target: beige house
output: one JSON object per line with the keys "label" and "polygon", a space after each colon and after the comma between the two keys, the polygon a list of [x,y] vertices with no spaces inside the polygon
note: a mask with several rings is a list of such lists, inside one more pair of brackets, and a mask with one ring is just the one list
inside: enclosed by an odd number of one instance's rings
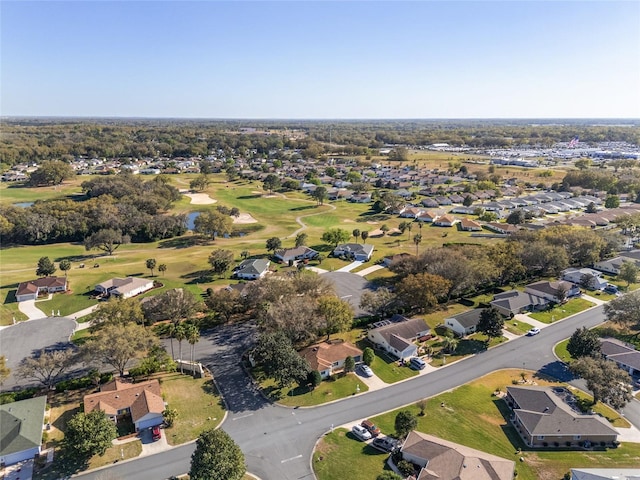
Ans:
{"label": "beige house", "polygon": [[164,423],[162,412],[166,409],[162,396],[159,381],[153,380],[137,383],[124,382],[118,378],[100,387],[102,391],[84,396],[84,410],[86,414],[96,409],[103,411],[115,424],[121,416],[130,414],[137,431]]}
{"label": "beige house", "polygon": [[152,289],[154,285],[153,280],[135,277],[127,277],[125,278],[114,278],[96,285],[95,290],[96,291],[105,296],[116,296],[125,299],[145,292]]}
{"label": "beige house", "polygon": [[323,379],[327,378],[331,375],[343,369],[345,360],[348,356],[353,357],[356,363],[362,361],[362,351],[350,343],[339,340],[319,343],[308,347],[299,352],[300,356],[306,359],[312,370],[318,371]]}

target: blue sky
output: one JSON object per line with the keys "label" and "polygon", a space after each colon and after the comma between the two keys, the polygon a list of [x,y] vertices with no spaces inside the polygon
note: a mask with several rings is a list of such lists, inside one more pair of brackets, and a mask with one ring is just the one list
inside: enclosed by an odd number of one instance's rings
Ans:
{"label": "blue sky", "polygon": [[194,1],[33,2],[5,0],[1,2],[0,114],[5,115],[242,118],[505,118],[640,117],[640,1],[536,1],[446,1],[328,1],[250,2]]}

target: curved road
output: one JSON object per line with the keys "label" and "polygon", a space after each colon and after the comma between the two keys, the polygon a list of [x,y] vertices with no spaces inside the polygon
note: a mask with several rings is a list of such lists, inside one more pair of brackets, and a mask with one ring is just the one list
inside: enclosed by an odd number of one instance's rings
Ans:
{"label": "curved road", "polygon": [[[245,454],[248,470],[265,480],[296,479],[315,479],[310,465],[311,455],[316,441],[334,425],[339,425],[400,407],[454,388],[498,369],[507,368],[523,368],[549,374],[567,380],[571,378],[561,362],[557,361],[552,352],[553,345],[570,336],[578,326],[593,327],[604,321],[603,307],[596,307],[543,329],[539,335],[532,337],[522,337],[432,372],[385,388],[314,408],[304,409],[291,409],[271,404],[263,398],[240,367],[239,356],[251,344],[253,329],[249,324],[222,328],[205,335],[197,347],[198,358],[212,370],[228,406],[229,413],[222,427],[235,439]],[[160,454],[136,459],[113,466],[104,471],[96,471],[82,475],[82,479],[119,478],[135,478],[141,480],[155,480],[187,472],[194,447],[192,443]],[[640,402],[635,401],[626,408],[626,417],[640,426]]]}

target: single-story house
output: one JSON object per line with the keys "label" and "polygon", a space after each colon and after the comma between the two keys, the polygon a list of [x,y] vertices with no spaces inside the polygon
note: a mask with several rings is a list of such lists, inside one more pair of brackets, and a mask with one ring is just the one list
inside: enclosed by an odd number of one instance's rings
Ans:
{"label": "single-story house", "polygon": [[580,295],[580,287],[567,281],[559,280],[561,281],[541,281],[528,284],[525,288],[525,292],[543,298],[552,302],[560,303],[571,297]]}
{"label": "single-story house", "polygon": [[46,395],[0,405],[0,464],[11,465],[22,461],[31,459],[40,454],[41,450],[42,439],[46,405]]}
{"label": "single-story house", "polygon": [[601,353],[605,359],[614,361],[619,367],[627,372],[631,375],[640,374],[640,351],[638,351],[631,345],[614,338],[605,338],[600,339],[601,345]]}
{"label": "single-story house", "polygon": [[466,231],[481,231],[483,226],[479,223],[473,220],[466,218],[462,218],[460,222],[460,226],[461,230]]}
{"label": "single-story house", "polygon": [[439,217],[435,220],[433,221],[433,225],[443,227],[452,227],[456,223],[459,221],[452,215],[447,214]]}
{"label": "single-story house", "polygon": [[487,228],[495,232],[502,234],[511,234],[517,232],[520,228],[515,225],[509,224],[507,223],[491,222],[486,224]]}
{"label": "single-story house", "polygon": [[424,211],[420,208],[412,206],[409,206],[401,210],[399,215],[404,218],[416,218],[419,214],[423,212]]}
{"label": "single-story house", "polygon": [[343,369],[345,359],[350,356],[354,358],[355,362],[357,363],[362,361],[362,351],[350,343],[339,340],[319,343],[308,347],[299,352],[300,356],[306,359],[312,370],[318,371],[323,379],[327,378],[331,375]]}
{"label": "single-story house", "polygon": [[496,294],[490,304],[491,306],[495,308],[502,314],[506,316],[514,315],[525,312],[543,310],[550,302],[544,298],[525,292],[514,290],[504,292],[502,293]]}
{"label": "single-story house", "polygon": [[570,470],[571,476],[571,480],[636,480],[640,479],[640,468],[573,468]]}
{"label": "single-story house", "polygon": [[306,246],[299,246],[299,247],[284,249],[279,249],[274,252],[274,257],[283,262],[286,263],[290,261],[295,261],[309,259],[313,259],[317,257],[319,253],[313,249]]}
{"label": "single-story house", "polygon": [[162,414],[165,409],[165,405],[158,380],[151,380],[138,383],[125,382],[119,379],[114,380],[101,386],[101,392],[86,395],[83,400],[85,414],[97,409],[103,411],[112,421],[117,422],[120,417],[130,414],[137,431],[162,424],[164,420]]}
{"label": "single-story house", "polygon": [[30,300],[36,300],[38,296],[41,292],[51,293],[58,292],[63,292],[67,290],[67,281],[66,277],[57,277],[52,276],[48,277],[44,277],[29,281],[20,283],[16,292],[16,299],[18,302]]}
{"label": "single-story house", "polygon": [[136,277],[128,277],[124,278],[114,278],[96,285],[95,290],[105,296],[116,296],[125,299],[135,296],[152,289],[154,285],[153,280]]}
{"label": "single-story house", "polygon": [[509,386],[505,399],[512,412],[510,419],[516,430],[529,447],[540,447],[559,446],[564,447],[598,445],[610,445],[618,440],[618,432],[610,426],[607,421],[598,415],[581,414],[575,407],[575,399],[564,387],[520,386]]}
{"label": "single-story house", "polygon": [[422,212],[418,215],[416,216],[416,220],[422,222],[432,223],[437,219],[439,218],[440,214],[436,212],[432,211],[425,211],[427,212]]}
{"label": "single-story house", "polygon": [[636,266],[640,267],[640,262],[632,258],[624,256],[619,256],[614,258],[597,262],[594,263],[593,268],[600,271],[613,275],[618,275],[622,266],[624,262],[633,262]]}
{"label": "single-story house", "polygon": [[264,277],[269,269],[270,261],[263,259],[247,259],[240,263],[234,270],[233,274],[236,278],[254,280]]}
{"label": "single-story house", "polygon": [[370,244],[347,243],[339,245],[333,250],[333,256],[338,257],[345,256],[354,260],[359,261],[366,261],[370,260],[374,250],[374,246]]}
{"label": "single-story house", "polygon": [[429,480],[433,479],[444,480],[512,480],[514,476],[515,465],[514,461],[506,459],[426,434],[414,430],[409,433],[400,450],[403,459],[421,467],[421,471],[417,478],[421,480]]}
{"label": "single-story house", "polygon": [[583,279],[589,278],[589,282],[587,288],[594,290],[603,290],[609,283],[603,278],[601,272],[588,268],[568,268],[561,272],[561,279],[582,286],[583,286]]}
{"label": "single-story house", "polygon": [[483,309],[478,308],[478,309],[469,310],[445,319],[445,326],[454,332],[458,335],[463,337],[470,334],[474,333],[479,322]]}
{"label": "single-story house", "polygon": [[356,203],[368,203],[372,202],[372,194],[370,193],[364,192],[366,193],[353,193],[348,199],[348,201]]}
{"label": "single-story house", "polygon": [[389,320],[373,323],[374,328],[370,329],[367,334],[367,338],[376,346],[401,359],[406,359],[417,355],[417,345],[413,342],[419,338],[430,334],[430,329],[422,318],[410,319],[396,314]]}

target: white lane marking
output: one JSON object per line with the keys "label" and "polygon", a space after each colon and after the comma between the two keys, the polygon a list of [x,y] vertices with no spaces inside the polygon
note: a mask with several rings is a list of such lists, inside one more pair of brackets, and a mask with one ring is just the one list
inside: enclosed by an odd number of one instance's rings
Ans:
{"label": "white lane marking", "polygon": [[254,414],[252,413],[244,415],[241,416],[235,417],[232,420],[234,421],[240,419],[246,418],[251,416]]}
{"label": "white lane marking", "polygon": [[302,458],[302,455],[297,455],[297,456],[282,460],[281,459],[281,463],[285,463],[299,458]]}

